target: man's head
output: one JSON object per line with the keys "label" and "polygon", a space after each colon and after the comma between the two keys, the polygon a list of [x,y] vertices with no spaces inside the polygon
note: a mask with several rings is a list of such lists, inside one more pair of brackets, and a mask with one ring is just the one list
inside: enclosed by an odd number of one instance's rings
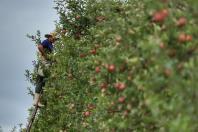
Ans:
{"label": "man's head", "polygon": [[53,43],[58,39],[56,38],[54,33],[49,33],[51,34],[46,34],[45,37],[52,43]]}

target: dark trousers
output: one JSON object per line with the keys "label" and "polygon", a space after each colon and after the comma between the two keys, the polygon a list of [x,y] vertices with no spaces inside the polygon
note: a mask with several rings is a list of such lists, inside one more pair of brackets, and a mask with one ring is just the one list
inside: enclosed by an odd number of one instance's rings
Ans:
{"label": "dark trousers", "polygon": [[36,82],[35,93],[39,93],[38,94],[42,93],[43,89],[43,88],[45,85],[45,77],[41,76],[38,75]]}

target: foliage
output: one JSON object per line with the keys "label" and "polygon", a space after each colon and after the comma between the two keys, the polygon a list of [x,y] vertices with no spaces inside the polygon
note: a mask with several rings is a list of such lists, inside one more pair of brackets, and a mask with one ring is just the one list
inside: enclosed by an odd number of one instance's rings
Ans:
{"label": "foliage", "polygon": [[198,98],[197,82],[198,78],[197,70],[198,64],[197,47],[197,43],[196,39],[198,34],[197,26],[198,22],[197,17],[197,8],[198,2],[194,0],[188,0],[184,1],[176,0],[160,0],[156,1],[148,0],[125,0],[88,0],[84,1],[72,0],[55,0],[56,6],[55,8],[60,15],[60,24],[56,27],[64,27],[69,31],[65,36],[61,33],[60,28],[56,28],[57,32],[61,37],[56,43],[55,52],[52,57],[53,63],[49,70],[50,74],[47,80],[42,100],[45,104],[45,108],[41,109],[35,121],[32,131],[38,132],[79,131],[85,132],[89,131],[94,132],[102,131],[109,132],[126,132],[130,131],[139,132],[151,132],[155,131],[166,132],[173,132],[177,131],[186,132],[194,132],[198,131],[198,106],[197,102]]}

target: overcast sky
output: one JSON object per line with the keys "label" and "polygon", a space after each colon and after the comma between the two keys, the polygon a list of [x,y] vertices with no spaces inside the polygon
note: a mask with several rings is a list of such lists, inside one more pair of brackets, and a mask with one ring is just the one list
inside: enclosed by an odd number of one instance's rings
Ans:
{"label": "overcast sky", "polygon": [[12,127],[20,123],[26,124],[28,115],[28,108],[30,108],[32,104],[32,97],[27,94],[27,87],[31,85],[26,81],[24,74],[26,69],[32,69],[32,62],[36,56],[36,48],[33,42],[30,41],[26,36],[27,33],[35,33],[37,29],[41,30],[42,35],[46,33],[51,32],[55,27],[54,21],[57,20],[58,16],[53,8],[54,4],[52,0],[0,0],[0,126],[3,128],[4,132],[9,132]]}

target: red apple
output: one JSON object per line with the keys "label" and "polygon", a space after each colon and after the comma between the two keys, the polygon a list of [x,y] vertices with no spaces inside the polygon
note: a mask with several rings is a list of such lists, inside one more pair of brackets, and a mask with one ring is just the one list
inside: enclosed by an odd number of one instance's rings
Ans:
{"label": "red apple", "polygon": [[164,10],[161,10],[162,15],[165,17],[166,17],[170,14],[169,13],[167,9],[162,9]]}
{"label": "red apple", "polygon": [[164,21],[164,19],[163,15],[159,12],[155,12],[152,19],[154,22],[160,22]]}
{"label": "red apple", "polygon": [[82,114],[86,117],[90,116],[91,112],[87,111]]}
{"label": "red apple", "polygon": [[110,66],[109,64],[107,68],[110,73],[111,73],[115,72],[116,69],[114,64],[110,64]]}
{"label": "red apple", "polygon": [[96,73],[99,73],[101,70],[99,66],[98,65],[95,69]]}
{"label": "red apple", "polygon": [[178,40],[181,44],[182,43],[186,42],[186,35],[183,33],[179,35]]}
{"label": "red apple", "polygon": [[90,49],[90,53],[94,55],[96,54],[96,49],[92,49],[91,51]]}
{"label": "red apple", "polygon": [[192,36],[190,35],[186,35],[186,41],[190,41],[188,42],[192,41]]}
{"label": "red apple", "polygon": [[181,27],[186,25],[187,21],[188,20],[184,17],[180,17],[182,18],[179,18],[176,24],[178,27]]}
{"label": "red apple", "polygon": [[122,91],[126,88],[126,87],[125,83],[120,83],[122,82],[114,84],[114,86],[117,90]]}
{"label": "red apple", "polygon": [[163,10],[155,12],[153,15],[152,20],[155,22],[163,22],[168,15],[169,14],[167,9],[163,9]]}
{"label": "red apple", "polygon": [[125,97],[123,96],[121,97],[119,97],[118,100],[119,103],[124,103],[125,99]]}
{"label": "red apple", "polygon": [[126,87],[125,83],[120,83],[118,89],[120,91],[124,90]]}

